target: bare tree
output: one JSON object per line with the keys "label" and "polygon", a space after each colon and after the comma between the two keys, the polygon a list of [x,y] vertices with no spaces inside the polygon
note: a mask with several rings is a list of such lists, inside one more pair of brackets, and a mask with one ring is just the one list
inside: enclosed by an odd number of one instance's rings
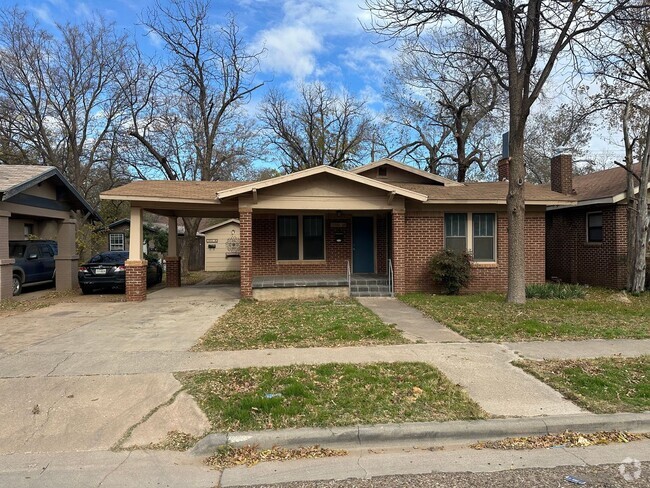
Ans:
{"label": "bare tree", "polygon": [[[208,15],[210,4],[207,0],[173,0],[167,4],[156,3],[146,14],[143,22],[152,34],[161,39],[166,51],[168,62],[164,69],[158,69],[139,58],[127,75],[123,87],[131,108],[129,135],[137,140],[148,156],[145,164],[134,165],[133,169],[140,178],[162,175],[171,180],[216,180],[230,178],[251,161],[253,147],[247,143],[255,133],[252,122],[244,117],[242,106],[249,101],[252,93],[264,84],[255,82],[259,53],[250,51],[240,35],[238,26],[233,17],[224,25],[214,25]],[[193,241],[201,219],[184,218],[185,236]],[[185,245],[182,251],[183,263],[188,263],[192,249]]]}
{"label": "bare tree", "polygon": [[5,146],[4,154],[13,157],[3,162],[40,163],[57,167],[90,201],[97,201],[99,192],[109,187],[104,178],[107,166],[116,162],[109,159],[114,131],[122,119],[125,107],[119,93],[118,77],[128,45],[126,37],[116,35],[112,25],[99,19],[76,25],[70,24],[56,26],[55,33],[50,33],[31,20],[25,11],[14,9],[0,13],[0,136]]}
{"label": "bare tree", "polygon": [[277,90],[270,90],[261,106],[261,119],[267,131],[269,141],[279,152],[283,170],[289,173],[320,165],[328,165],[338,168],[348,167],[362,160],[371,135],[371,120],[364,107],[364,103],[356,100],[347,93],[337,94],[321,83],[305,84],[300,87],[298,100],[290,101],[284,94]]}
{"label": "bare tree", "polygon": [[468,171],[475,165],[483,172],[492,158],[488,150],[495,145],[488,142],[501,132],[494,127],[499,125],[496,107],[503,104],[505,99],[488,63],[462,53],[476,50],[462,45],[472,41],[463,37],[462,32],[455,32],[445,38],[438,36],[426,36],[417,41],[407,40],[402,45],[386,91],[386,96],[390,103],[387,119],[408,128],[409,139],[392,151],[391,157],[398,154],[403,154],[419,163],[424,155],[425,167],[434,174],[443,171],[460,182],[465,182]]}
{"label": "bare tree", "polygon": [[508,92],[509,110],[509,143],[510,167],[509,190],[507,198],[508,227],[508,302],[525,303],[525,182],[524,143],[526,124],[532,108],[562,56],[572,56],[572,61],[579,62],[579,52],[590,43],[590,37],[598,35],[608,20],[618,13],[635,5],[632,0],[577,0],[569,2],[562,0],[530,0],[526,2],[515,2],[508,0],[434,0],[427,2],[416,0],[365,0],[373,16],[371,29],[382,34],[395,37],[418,37],[428,29],[445,29],[446,25],[461,24],[490,47],[491,57],[486,57],[480,52],[475,56],[491,65],[501,87]]}

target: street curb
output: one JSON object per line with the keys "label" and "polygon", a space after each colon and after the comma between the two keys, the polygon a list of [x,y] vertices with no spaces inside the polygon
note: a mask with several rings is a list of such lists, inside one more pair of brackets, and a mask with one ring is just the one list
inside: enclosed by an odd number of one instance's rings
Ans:
{"label": "street curb", "polygon": [[189,452],[198,456],[210,455],[217,449],[225,445],[240,447],[247,445],[257,445],[261,448],[269,448],[274,446],[291,447],[318,445],[325,447],[365,447],[404,443],[433,443],[466,441],[470,442],[508,437],[517,437],[560,433],[567,430],[586,433],[611,430],[638,432],[650,432],[650,412],[640,413],[606,414],[602,415],[590,414],[562,415],[539,417],[494,419],[484,420],[365,425],[345,427],[319,428],[305,428],[225,433],[209,434],[197,443]]}

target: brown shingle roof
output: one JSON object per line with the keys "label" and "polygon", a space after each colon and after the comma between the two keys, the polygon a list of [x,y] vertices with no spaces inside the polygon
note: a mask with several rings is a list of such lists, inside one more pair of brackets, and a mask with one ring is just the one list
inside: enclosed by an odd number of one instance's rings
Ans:
{"label": "brown shingle roof", "polygon": [[220,191],[248,184],[248,182],[240,181],[191,181],[149,180],[147,181],[134,181],[123,186],[117,187],[102,193],[103,196],[114,197],[123,197],[128,200],[131,197],[150,198],[154,200],[157,198],[181,200],[203,200],[211,202],[215,202],[217,192]]}
{"label": "brown shingle roof", "polygon": [[0,165],[0,193],[6,192],[44,174],[52,171],[53,167],[34,165],[4,165]]}
{"label": "brown shingle roof", "polygon": [[[505,203],[508,191],[508,181],[496,182],[467,183],[459,186],[445,186],[447,187],[420,184],[394,183],[395,185],[428,195],[428,202],[451,202],[455,201],[464,202],[494,202]],[[536,203],[543,204],[547,202],[565,202],[569,203],[577,201],[575,196],[567,195],[552,191],[548,185],[540,185],[526,184],[525,189],[525,198],[527,203],[532,204]]]}
{"label": "brown shingle roof", "polygon": [[[627,183],[627,174],[626,170],[620,167],[615,167],[610,169],[604,170],[581,176],[575,176],[573,180],[573,187],[577,195],[578,201],[586,201],[612,197],[625,192]],[[638,175],[640,171],[640,163],[633,165],[633,171]],[[638,186],[638,182],[635,182],[635,186]]]}

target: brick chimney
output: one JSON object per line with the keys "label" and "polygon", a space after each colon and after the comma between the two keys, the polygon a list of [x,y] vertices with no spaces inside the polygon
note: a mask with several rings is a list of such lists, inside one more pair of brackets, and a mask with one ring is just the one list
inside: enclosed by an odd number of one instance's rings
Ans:
{"label": "brick chimney", "polygon": [[508,180],[509,178],[509,159],[508,157],[504,157],[498,161],[498,180],[501,181]]}
{"label": "brick chimney", "polygon": [[551,158],[551,190],[568,195],[573,194],[573,166],[571,153],[560,148],[556,154]]}

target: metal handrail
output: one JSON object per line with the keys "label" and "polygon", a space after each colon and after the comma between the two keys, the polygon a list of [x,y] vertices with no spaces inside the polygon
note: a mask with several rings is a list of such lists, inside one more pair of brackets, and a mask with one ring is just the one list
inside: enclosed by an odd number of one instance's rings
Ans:
{"label": "metal handrail", "polygon": [[347,278],[349,291],[351,294],[351,272],[350,261],[348,260],[346,261],[347,271]]}
{"label": "metal handrail", "polygon": [[390,296],[392,297],[394,296],[393,285],[393,267],[392,260],[388,258],[388,283]]}

